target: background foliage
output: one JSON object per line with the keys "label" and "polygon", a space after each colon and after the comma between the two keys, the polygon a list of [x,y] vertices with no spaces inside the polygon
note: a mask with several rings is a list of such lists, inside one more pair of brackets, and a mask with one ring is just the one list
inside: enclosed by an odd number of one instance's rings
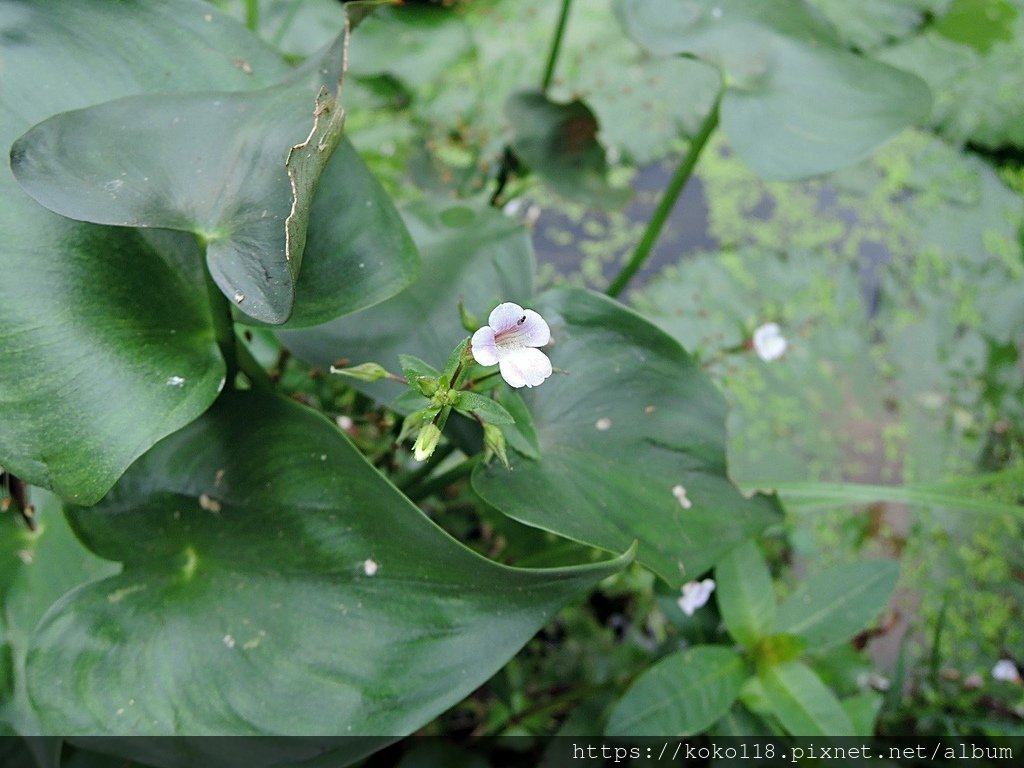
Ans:
{"label": "background foliage", "polygon": [[[33,741],[31,760],[43,767],[124,759],[159,767],[222,759],[270,766],[326,752],[346,764],[413,732],[446,736],[443,746],[392,745],[379,757],[410,765],[474,763],[509,748],[534,765],[553,735],[1020,735],[1024,708],[1020,682],[992,679],[995,662],[1021,657],[1024,287],[1020,77],[1024,8],[1018,0],[908,0],[860,3],[778,0],[769,11],[743,2],[470,0],[373,8],[324,0],[31,3],[0,1],[0,132],[11,159],[0,179],[0,402],[0,463],[8,496],[0,522],[0,721],[19,735],[318,735],[324,740],[217,756],[197,741]],[[539,310],[552,327],[554,376],[537,389],[517,393],[475,366],[468,380],[516,419],[501,427],[512,469],[483,461],[480,423],[453,412],[435,455],[415,463],[402,419],[428,401],[395,380],[356,381],[326,371],[373,360],[391,371],[440,373],[453,348],[503,300]],[[779,322],[789,346],[781,360],[763,361],[750,346],[754,328]],[[707,576],[717,584],[710,603],[687,616],[676,602],[683,584]],[[349,734],[381,737],[358,743],[325,738]]]}

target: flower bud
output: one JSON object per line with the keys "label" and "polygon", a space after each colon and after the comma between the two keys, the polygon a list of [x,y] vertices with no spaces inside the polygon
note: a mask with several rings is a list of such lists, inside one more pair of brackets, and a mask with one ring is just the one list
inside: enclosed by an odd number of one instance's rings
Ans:
{"label": "flower bud", "polygon": [[414,382],[415,386],[420,393],[426,397],[432,397],[438,390],[439,386],[439,382],[437,378],[428,376],[418,376]]}
{"label": "flower bud", "polygon": [[355,366],[343,368],[338,368],[332,365],[330,368],[331,373],[350,377],[361,381],[372,382],[393,376],[384,368],[379,364],[370,362]]}
{"label": "flower bud", "polygon": [[480,326],[480,322],[476,316],[467,310],[462,300],[460,299],[458,306],[461,324],[467,332],[472,333]]}
{"label": "flower bud", "polygon": [[423,461],[431,456],[437,447],[441,437],[441,430],[432,422],[425,425],[421,430],[413,446],[414,458],[417,461]]}
{"label": "flower bud", "polygon": [[484,456],[484,463],[489,462],[492,457],[496,455],[506,468],[510,469],[506,448],[506,440],[503,434],[499,428],[493,424],[489,423],[483,424],[485,453]]}

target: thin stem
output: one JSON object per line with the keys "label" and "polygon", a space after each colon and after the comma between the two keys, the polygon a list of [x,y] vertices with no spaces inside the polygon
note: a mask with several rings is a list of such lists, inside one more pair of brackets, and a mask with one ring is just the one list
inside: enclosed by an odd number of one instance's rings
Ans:
{"label": "thin stem", "polygon": [[562,6],[552,42],[542,82],[541,88],[544,93],[548,91],[553,77],[559,55],[568,16],[571,4],[571,0],[562,0]]}
{"label": "thin stem", "polygon": [[700,156],[718,123],[719,117],[719,96],[702,124],[698,133],[693,139],[686,155],[667,186],[657,207],[649,222],[637,247],[629,261],[622,269],[606,290],[606,294],[613,297],[618,296],[649,257],[680,194],[692,174]]}
{"label": "thin stem", "polygon": [[273,383],[270,375],[259,363],[252,354],[248,346],[242,343],[236,343],[235,350],[239,369],[247,377],[254,388],[265,389],[273,389]]}
{"label": "thin stem", "polygon": [[246,26],[253,31],[257,31],[259,26],[259,0],[245,0],[245,16]]}
{"label": "thin stem", "polygon": [[[231,308],[229,301],[206,270],[207,293],[210,306],[212,323],[216,340],[224,359],[226,371],[226,380],[229,386],[233,386],[238,370],[237,345]],[[203,252],[203,263],[206,264],[205,253],[205,243],[199,242]]]}
{"label": "thin stem", "polygon": [[405,490],[406,495],[415,502],[420,501],[442,491],[447,487],[470,474],[483,457],[480,453],[464,460],[451,469]]}
{"label": "thin stem", "polygon": [[457,449],[453,443],[447,443],[438,447],[433,454],[419,467],[403,476],[396,476],[391,479],[399,489],[405,490],[413,487],[429,475],[437,466],[451,455]]}

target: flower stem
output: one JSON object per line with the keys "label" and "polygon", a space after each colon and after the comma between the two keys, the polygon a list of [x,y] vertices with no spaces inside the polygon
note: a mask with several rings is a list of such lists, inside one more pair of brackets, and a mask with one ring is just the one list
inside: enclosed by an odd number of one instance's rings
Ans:
{"label": "flower stem", "polygon": [[606,294],[613,297],[618,296],[641,267],[650,255],[672,210],[681,192],[690,178],[700,156],[718,123],[720,93],[691,143],[687,153],[667,186],[657,207],[649,222],[637,247],[629,261],[622,269],[606,290]]}
{"label": "flower stem", "polygon": [[546,93],[550,86],[558,60],[567,20],[571,4],[571,0],[562,0],[562,4],[560,12],[546,65],[541,87],[542,91]]}
{"label": "flower stem", "polygon": [[248,28],[253,31],[257,31],[259,24],[259,0],[245,0],[245,21]]}
{"label": "flower stem", "polygon": [[205,266],[206,262],[205,254],[206,248],[204,242],[200,241],[206,281],[207,293],[211,313],[211,317],[215,338],[223,357],[226,371],[226,381],[229,387],[233,387],[238,370],[237,344],[231,307],[227,298],[216,284]]}
{"label": "flower stem", "polygon": [[440,492],[452,484],[469,475],[482,458],[482,454],[477,454],[466,459],[451,469],[441,474],[406,489],[405,493],[413,502],[418,502],[430,496]]}
{"label": "flower stem", "polygon": [[253,387],[266,390],[274,388],[270,375],[255,358],[246,344],[237,342],[236,337],[236,357],[239,369],[249,380]]}

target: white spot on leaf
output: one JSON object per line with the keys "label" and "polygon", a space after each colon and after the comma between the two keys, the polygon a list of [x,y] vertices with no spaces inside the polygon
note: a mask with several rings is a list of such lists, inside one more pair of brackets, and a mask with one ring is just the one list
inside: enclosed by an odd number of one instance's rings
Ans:
{"label": "white spot on leaf", "polygon": [[684,509],[689,509],[693,506],[687,495],[687,492],[684,486],[679,483],[672,488],[672,494]]}

